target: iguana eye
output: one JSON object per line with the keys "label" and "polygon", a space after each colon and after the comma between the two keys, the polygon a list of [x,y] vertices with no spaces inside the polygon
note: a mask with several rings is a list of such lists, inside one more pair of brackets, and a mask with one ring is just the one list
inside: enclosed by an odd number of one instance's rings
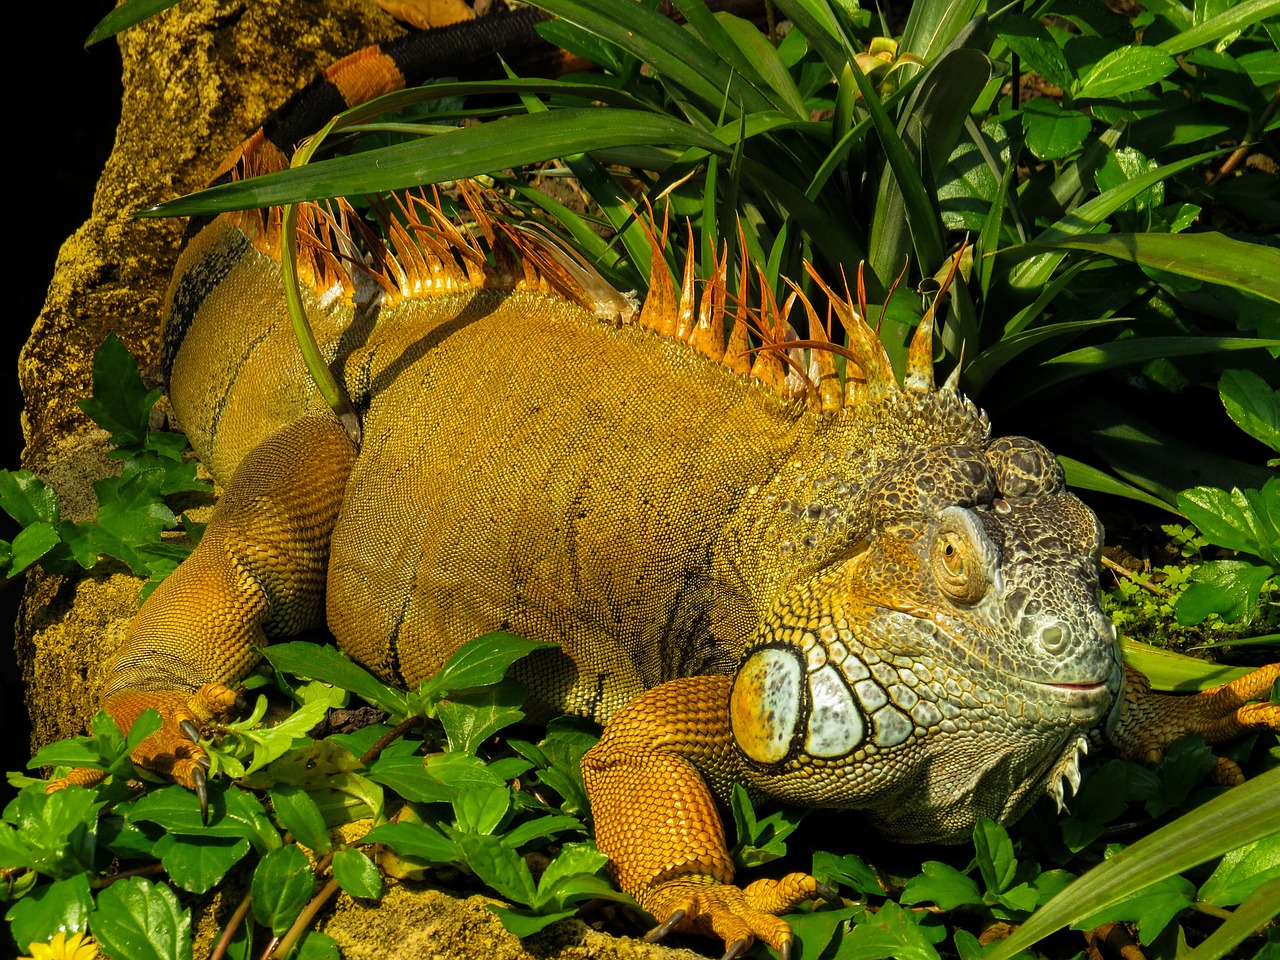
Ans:
{"label": "iguana eye", "polygon": [[987,592],[989,581],[981,552],[968,534],[974,532],[956,528],[961,525],[957,524],[953,527],[947,526],[937,532],[931,551],[931,565],[934,578],[943,592],[956,601],[967,604],[976,602]]}

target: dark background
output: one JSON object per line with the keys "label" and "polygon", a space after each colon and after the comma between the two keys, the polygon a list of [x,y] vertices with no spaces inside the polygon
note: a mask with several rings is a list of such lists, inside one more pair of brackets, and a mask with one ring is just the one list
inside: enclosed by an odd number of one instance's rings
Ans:
{"label": "dark background", "polygon": [[[1,468],[17,469],[23,445],[19,416],[21,397],[17,382],[17,356],[44,302],[60,245],[90,216],[94,186],[113,145],[122,96],[120,57],[113,39],[85,50],[82,43],[95,23],[113,7],[109,0],[52,6],[24,5],[16,15],[18,25],[11,35],[11,55],[21,64],[10,82],[17,109],[11,108],[7,144],[11,182],[5,197],[9,235],[7,260],[17,301],[8,308],[10,320],[4,327],[3,392],[0,420]],[[13,651],[13,627],[23,586],[17,581],[0,590],[0,764],[0,770],[22,770],[29,755],[29,725]],[[0,535],[9,540],[17,530],[4,525]]]}

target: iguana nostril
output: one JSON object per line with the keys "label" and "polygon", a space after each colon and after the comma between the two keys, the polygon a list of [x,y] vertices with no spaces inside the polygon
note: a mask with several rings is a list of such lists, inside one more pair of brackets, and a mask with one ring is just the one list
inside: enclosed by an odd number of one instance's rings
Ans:
{"label": "iguana nostril", "polygon": [[1049,653],[1057,653],[1066,647],[1067,634],[1060,624],[1054,623],[1042,628],[1040,632],[1040,643]]}

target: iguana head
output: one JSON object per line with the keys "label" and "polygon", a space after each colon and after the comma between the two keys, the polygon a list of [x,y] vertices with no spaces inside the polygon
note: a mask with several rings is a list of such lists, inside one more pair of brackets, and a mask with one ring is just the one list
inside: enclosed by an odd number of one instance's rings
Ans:
{"label": "iguana head", "polygon": [[1119,688],[1122,672],[1113,626],[1099,607],[1098,559],[1103,533],[1096,516],[1065,488],[1061,466],[1043,446],[1022,437],[987,440],[985,418],[955,394],[931,393],[885,405],[884,416],[864,419],[852,432],[870,440],[861,458],[874,464],[859,480],[844,482],[845,500],[832,499],[836,521],[806,567],[784,587],[744,656],[734,684],[731,712],[737,745],[759,773],[758,787],[788,800],[865,809],[881,831],[906,840],[966,839],[977,816],[1010,821],[1046,788],[1061,798],[1063,778],[1074,785],[1082,732],[1102,720]]}

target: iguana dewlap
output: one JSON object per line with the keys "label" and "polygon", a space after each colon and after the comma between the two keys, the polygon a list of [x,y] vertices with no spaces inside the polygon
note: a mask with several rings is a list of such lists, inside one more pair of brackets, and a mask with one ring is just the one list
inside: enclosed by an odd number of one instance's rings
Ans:
{"label": "iguana dewlap", "polygon": [[[991,437],[985,416],[951,385],[934,385],[931,322],[920,325],[903,385],[856,308],[814,277],[845,329],[845,345],[782,350],[789,326],[774,308],[725,316],[723,278],[695,297],[691,273],[678,295],[655,240],[655,271],[642,309],[522,231],[505,228],[474,189],[466,195],[485,238],[453,224],[422,199],[403,199],[410,221],[368,271],[351,268],[342,224],[308,207],[307,310],[319,342],[361,412],[363,442],[354,448],[303,370],[282,301],[276,217],[252,213],[222,215],[191,240],[171,284],[164,349],[173,408],[199,455],[227,489],[198,549],[147,601],[113,663],[103,705],[126,728],[146,707],[159,707],[166,724],[134,758],[190,786],[203,783],[203,756],[191,729],[228,710],[262,643],[327,622],[342,649],[389,681],[416,686],[466,640],[496,629],[559,643],[518,668],[539,712],[577,712],[608,724],[583,766],[600,843],[621,885],[659,919],[738,941],[791,942],[780,913],[818,889],[803,874],[736,889],[715,803],[735,781],[780,801],[858,809],[885,833],[910,841],[965,839],[979,815],[1008,822],[1046,789],[1060,796],[1089,733],[1109,721],[1127,752],[1143,756],[1190,728],[1221,739],[1249,725],[1280,726],[1277,708],[1242,705],[1265,695],[1280,668],[1261,670],[1214,698],[1158,698],[1123,668],[1111,625],[1098,607],[1099,522],[1065,487],[1058,462],[1034,441]],[[328,73],[333,88],[372,94],[403,81],[377,51],[345,60]],[[260,136],[244,146],[249,167],[272,166]],[[767,349],[748,354],[747,326],[760,331]],[[847,356],[848,381],[837,378],[833,352]],[[827,339],[815,314],[809,339]]]}

